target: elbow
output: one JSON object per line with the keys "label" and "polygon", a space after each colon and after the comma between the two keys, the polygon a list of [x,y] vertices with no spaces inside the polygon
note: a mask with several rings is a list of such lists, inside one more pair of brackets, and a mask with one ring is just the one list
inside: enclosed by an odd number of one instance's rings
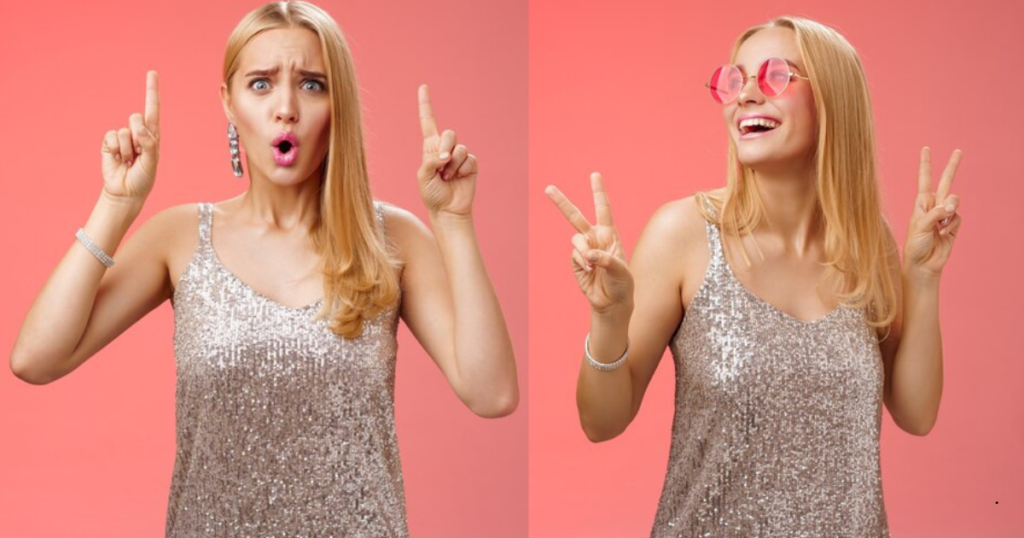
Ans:
{"label": "elbow", "polygon": [[581,409],[580,416],[580,424],[588,440],[593,443],[599,443],[611,440],[617,437],[625,431],[625,425],[621,426],[610,426],[607,424],[588,419]]}
{"label": "elbow", "polygon": [[909,434],[922,437],[928,435],[935,425],[937,419],[936,415],[916,420],[905,420],[901,421],[897,420],[893,417],[897,425],[903,430]]}
{"label": "elbow", "polygon": [[15,377],[27,383],[34,385],[44,385],[53,381],[54,377],[31,367],[33,362],[13,352],[9,360],[11,370]]}
{"label": "elbow", "polygon": [[904,427],[904,430],[913,435],[922,437],[928,435],[935,425],[935,420],[933,419],[928,421],[924,421]]}
{"label": "elbow", "polygon": [[598,428],[590,427],[583,425],[584,432],[588,440],[593,443],[601,443],[615,438],[622,433],[622,430],[616,431],[603,430]]}
{"label": "elbow", "polygon": [[514,386],[511,389],[485,397],[465,402],[468,408],[475,414],[483,418],[501,418],[510,415],[517,409],[519,401],[518,388]]}

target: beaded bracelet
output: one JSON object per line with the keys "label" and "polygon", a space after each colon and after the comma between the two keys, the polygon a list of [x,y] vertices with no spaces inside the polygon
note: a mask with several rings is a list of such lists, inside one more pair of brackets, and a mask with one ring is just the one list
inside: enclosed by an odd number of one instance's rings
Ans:
{"label": "beaded bracelet", "polygon": [[589,343],[590,335],[589,332],[585,340],[585,354],[589,364],[596,369],[603,371],[611,371],[620,367],[627,360],[630,344],[627,337],[627,342],[626,349],[621,357],[612,363],[602,363],[596,360],[589,352]]}
{"label": "beaded bracelet", "polygon": [[77,239],[105,266],[108,268],[114,266],[114,260],[109,256],[86,235],[83,228],[79,228],[76,234]]}

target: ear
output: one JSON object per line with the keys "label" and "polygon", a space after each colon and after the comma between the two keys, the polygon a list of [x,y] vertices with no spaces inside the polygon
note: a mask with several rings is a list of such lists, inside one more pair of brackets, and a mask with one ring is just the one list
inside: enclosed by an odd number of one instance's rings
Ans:
{"label": "ear", "polygon": [[226,115],[231,123],[235,123],[234,115],[231,108],[230,93],[228,88],[227,83],[222,83],[219,91],[222,102],[222,106]]}

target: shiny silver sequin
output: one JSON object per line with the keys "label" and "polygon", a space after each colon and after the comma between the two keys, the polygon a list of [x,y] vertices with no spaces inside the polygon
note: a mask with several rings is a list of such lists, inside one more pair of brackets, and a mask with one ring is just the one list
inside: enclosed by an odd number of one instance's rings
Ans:
{"label": "shiny silver sequin", "polygon": [[[324,299],[298,309],[279,304],[250,288],[219,262],[211,242],[212,204],[199,204],[199,244],[173,295],[175,328],[174,343],[177,371],[176,402],[176,453],[166,519],[166,537],[230,536],[289,537],[408,537],[404,492],[394,420],[394,386],[398,305],[367,321],[362,336],[349,341],[329,331],[326,319],[312,320]],[[375,209],[383,231],[383,207],[378,202]]]}
{"label": "shiny silver sequin", "polygon": [[[706,225],[711,256],[706,276],[670,345],[676,368],[676,403],[668,470],[651,537],[655,538],[738,537],[829,537],[886,538],[889,534],[881,484],[879,445],[884,370],[876,332],[866,322],[863,310],[841,306],[820,319],[805,322],[789,316],[753,294],[740,283],[725,260],[718,226],[708,221]],[[715,210],[706,199],[701,198],[713,215]]]}

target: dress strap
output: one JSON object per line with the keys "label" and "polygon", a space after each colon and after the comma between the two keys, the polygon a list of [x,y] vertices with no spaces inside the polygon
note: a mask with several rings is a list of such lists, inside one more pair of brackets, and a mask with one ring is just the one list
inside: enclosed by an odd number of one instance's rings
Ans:
{"label": "dress strap", "polygon": [[374,207],[378,223],[378,228],[381,235],[383,238],[385,235],[384,207],[385,203],[380,201],[374,200]]}
{"label": "dress strap", "polygon": [[[708,236],[708,244],[711,255],[710,263],[715,264],[720,264],[724,263],[724,252],[721,240],[721,235],[719,226],[714,222],[709,221],[705,218],[705,223]],[[709,200],[706,194],[702,192],[698,192],[695,197],[702,203],[715,220],[718,218],[717,210]]]}
{"label": "dress strap", "polygon": [[200,222],[199,223],[199,235],[200,247],[205,247],[210,243],[212,224],[212,204],[203,202],[198,203],[199,209]]}

